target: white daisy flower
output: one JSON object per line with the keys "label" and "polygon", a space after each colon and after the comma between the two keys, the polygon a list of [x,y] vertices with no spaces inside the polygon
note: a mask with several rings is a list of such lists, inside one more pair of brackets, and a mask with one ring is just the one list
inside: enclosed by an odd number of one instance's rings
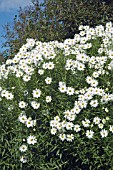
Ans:
{"label": "white daisy flower", "polygon": [[78,63],[77,69],[81,71],[83,71],[85,69],[85,65],[82,63]]}
{"label": "white daisy flower", "polygon": [[95,78],[99,77],[99,73],[95,71],[95,73],[94,71],[92,76]]}
{"label": "white daisy flower", "polygon": [[52,101],[52,97],[50,96],[46,96],[46,102],[49,103]]}
{"label": "white daisy flower", "polygon": [[70,87],[67,87],[66,92],[68,95],[73,95],[74,93],[74,88]]}
{"label": "white daisy flower", "polygon": [[96,108],[98,105],[98,101],[96,100],[91,100],[90,104],[91,106]]}
{"label": "white daisy flower", "polygon": [[54,68],[54,63],[53,62],[49,62],[47,66],[48,69],[51,70]]}
{"label": "white daisy flower", "polygon": [[100,129],[103,129],[104,126],[103,123],[99,123],[98,126]]}
{"label": "white daisy flower", "polygon": [[106,119],[102,119],[102,123],[105,124],[106,123]]}
{"label": "white daisy flower", "polygon": [[62,128],[62,123],[61,123],[57,121],[56,124],[56,128],[59,130],[63,129]]}
{"label": "white daisy flower", "polygon": [[83,119],[82,123],[84,127],[89,127],[90,125],[90,120],[89,119],[85,119],[85,122]]}
{"label": "white daisy flower", "polygon": [[27,103],[23,101],[20,101],[19,103],[19,107],[23,109],[23,108],[27,107]]}
{"label": "white daisy flower", "polygon": [[51,84],[52,80],[52,78],[48,77],[45,79],[46,84]]}
{"label": "white daisy flower", "polygon": [[18,71],[17,73],[16,71],[16,77],[22,77],[24,73],[22,71]]}
{"label": "white daisy flower", "polygon": [[87,106],[87,102],[85,101],[79,101],[78,103],[80,108],[83,109],[81,108],[86,108]]}
{"label": "white daisy flower", "polygon": [[67,118],[70,116],[71,116],[72,112],[71,114],[71,111],[67,110],[65,111],[64,112],[64,117]]}
{"label": "white daisy flower", "polygon": [[105,112],[109,113],[107,112],[109,112],[108,108],[105,108]]}
{"label": "white daisy flower", "polygon": [[26,156],[22,156],[21,155],[20,160],[22,163],[26,163],[27,161],[27,157]]}
{"label": "white daisy flower", "polygon": [[43,69],[39,69],[38,72],[38,74],[43,75],[44,74],[44,70]]}
{"label": "white daisy flower", "polygon": [[60,121],[60,117],[59,116],[55,116],[54,119],[54,120],[59,122]]}
{"label": "white daisy flower", "polygon": [[33,127],[34,125],[34,121],[32,120],[30,119],[32,118],[28,118],[26,121],[26,125],[29,129],[29,127]]}
{"label": "white daisy flower", "polygon": [[76,124],[75,126],[74,124],[74,130],[75,132],[79,132],[81,130],[80,125]]}
{"label": "white daisy flower", "polygon": [[88,76],[86,77],[86,81],[89,85],[92,81],[92,77]]}
{"label": "white daisy flower", "polygon": [[113,134],[113,125],[110,125],[109,132],[110,130]]}
{"label": "white daisy flower", "polygon": [[40,89],[36,89],[32,91],[34,92],[32,93],[34,98],[39,98],[41,95],[41,90]]}
{"label": "white daisy flower", "polygon": [[20,146],[19,150],[22,152],[26,152],[27,150],[27,146],[23,144],[23,145]]}
{"label": "white daisy flower", "polygon": [[63,142],[66,138],[66,135],[64,134],[60,134],[59,137]]}
{"label": "white daisy flower", "polygon": [[87,138],[91,139],[92,137],[93,139],[94,132],[91,130],[87,130],[86,133]]}
{"label": "white daisy flower", "polygon": [[72,130],[73,126],[73,123],[71,122],[66,122],[66,129],[68,130]]}
{"label": "white daisy flower", "polygon": [[109,136],[108,135],[108,131],[104,129],[103,128],[100,132],[102,138]]}
{"label": "white daisy flower", "polygon": [[23,79],[26,83],[27,82],[31,79],[31,76],[25,75],[24,74]]}
{"label": "white daisy flower", "polygon": [[87,101],[91,99],[92,99],[93,94],[90,92],[88,92],[84,94],[84,97],[86,101]]}
{"label": "white daisy flower", "polygon": [[96,80],[92,80],[91,82],[91,86],[96,87],[98,85],[98,81]]}
{"label": "white daisy flower", "polygon": [[59,88],[58,88],[62,94],[63,93],[66,92],[66,85],[64,83],[62,86],[61,84]]}
{"label": "white daisy flower", "polygon": [[26,115],[24,115],[20,114],[18,118],[18,120],[22,123],[26,123],[27,119]]}
{"label": "white daisy flower", "polygon": [[35,145],[33,144],[37,143],[37,141],[36,136],[34,136],[30,135],[29,137],[28,135],[27,142],[29,144]]}
{"label": "white daisy flower", "polygon": [[107,121],[111,120],[110,119],[107,115],[106,120]]}
{"label": "white daisy flower", "polygon": [[66,136],[66,140],[70,142],[73,140],[74,140],[74,135],[72,134],[67,134]]}
{"label": "white daisy flower", "polygon": [[5,97],[7,93],[7,91],[6,90],[2,90],[1,93],[1,97]]}
{"label": "white daisy flower", "polygon": [[57,129],[56,128],[52,128],[51,130],[51,134],[54,135],[57,133]]}
{"label": "white daisy flower", "polygon": [[47,69],[48,67],[48,63],[44,63],[42,66],[43,69]]}
{"label": "white daisy flower", "polygon": [[51,120],[50,123],[50,125],[52,128],[57,126],[57,121],[55,120]]}
{"label": "white daisy flower", "polygon": [[81,110],[80,107],[75,105],[74,110],[76,114],[79,114]]}
{"label": "white daisy flower", "polygon": [[95,124],[99,124],[101,120],[99,117],[95,117],[93,120],[93,121]]}
{"label": "white daisy flower", "polygon": [[7,92],[5,96],[7,100],[12,100],[14,97],[15,96],[11,93]]}

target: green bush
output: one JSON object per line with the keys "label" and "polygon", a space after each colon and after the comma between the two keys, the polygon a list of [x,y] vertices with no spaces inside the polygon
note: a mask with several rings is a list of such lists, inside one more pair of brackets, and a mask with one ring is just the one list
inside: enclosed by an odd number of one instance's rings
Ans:
{"label": "green bush", "polygon": [[1,113],[0,126],[0,133],[1,137],[0,144],[0,167],[4,170],[17,170],[21,169],[26,170],[84,170],[113,170],[113,164],[113,97],[113,50],[112,52],[113,44],[113,30],[112,23],[108,22],[105,27],[101,25],[96,27],[82,26],[79,27],[79,34],[75,34],[74,39],[66,39],[63,43],[57,42],[59,41],[42,42],[32,39],[27,39],[27,42],[20,48],[18,53],[11,59],[6,60],[6,62],[0,66],[0,109]]}

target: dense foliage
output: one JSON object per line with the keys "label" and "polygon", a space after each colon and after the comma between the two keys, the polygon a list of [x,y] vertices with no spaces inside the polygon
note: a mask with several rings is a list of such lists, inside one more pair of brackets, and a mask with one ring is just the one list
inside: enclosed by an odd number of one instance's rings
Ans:
{"label": "dense foliage", "polygon": [[1,113],[0,124],[0,133],[1,137],[0,144],[0,166],[3,170],[7,169],[16,170],[21,169],[26,170],[50,170],[54,169],[59,170],[113,170],[113,86],[113,35],[113,27],[111,22],[108,22],[105,27],[101,25],[95,27],[83,26],[84,25],[79,26],[79,34],[75,34],[73,39],[67,39],[62,42],[55,41],[45,42],[38,41],[35,39],[27,39],[27,42],[20,48],[18,53],[11,59],[7,59],[5,63],[0,66],[0,109]]}

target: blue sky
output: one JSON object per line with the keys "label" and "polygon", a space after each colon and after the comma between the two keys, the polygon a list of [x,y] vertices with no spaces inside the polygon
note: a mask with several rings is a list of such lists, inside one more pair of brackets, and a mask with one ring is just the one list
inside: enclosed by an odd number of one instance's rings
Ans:
{"label": "blue sky", "polygon": [[2,44],[4,41],[5,40],[1,37],[4,32],[4,30],[2,26],[7,24],[8,23],[12,22],[15,15],[19,13],[17,12],[20,6],[23,8],[24,7],[28,5],[32,4],[31,1],[32,0],[0,0],[0,51],[4,50],[1,48]]}

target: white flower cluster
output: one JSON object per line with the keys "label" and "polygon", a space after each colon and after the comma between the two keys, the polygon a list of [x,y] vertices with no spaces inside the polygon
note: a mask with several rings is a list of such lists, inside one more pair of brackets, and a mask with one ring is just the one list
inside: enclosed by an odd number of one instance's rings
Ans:
{"label": "white flower cluster", "polygon": [[29,128],[29,127],[33,127],[36,126],[36,120],[32,120],[32,118],[31,117],[27,118],[27,117],[24,112],[24,114],[22,113],[21,113],[18,118],[19,121],[24,124]]}
{"label": "white flower cluster", "polygon": [[4,97],[8,100],[13,100],[14,96],[12,93],[6,90],[1,90],[1,97]]}
{"label": "white flower cluster", "polygon": [[[74,108],[73,108],[70,110],[65,110],[63,114],[64,114],[64,120],[66,121],[60,122],[59,123],[60,118],[56,120],[56,116],[50,123],[51,128],[52,126],[51,133],[52,134],[56,134],[59,130],[59,133],[66,131],[67,130],[71,130],[73,132],[74,129],[76,131],[74,127],[77,126],[73,124],[72,121],[76,120],[77,113],[78,114],[84,109],[82,108],[87,108],[88,103],[90,100],[90,103],[89,103],[92,108],[94,107],[94,108],[98,107],[99,103],[103,102],[103,100],[105,104],[106,103],[109,101],[113,101],[113,95],[111,94],[109,94],[109,95],[104,92],[104,90],[96,87],[88,87],[90,88],[83,89],[79,91],[78,92],[77,94],[79,94],[78,96],[78,101],[75,101],[75,103]],[[104,129],[101,128],[103,128],[103,124],[101,123],[100,122],[101,119],[97,117],[94,118],[94,122],[96,125],[98,121],[98,126],[101,130],[102,129],[100,133],[102,137],[105,137],[108,135],[108,131]],[[60,85],[59,89],[61,92],[61,93],[66,91],[66,85],[62,82],[60,82],[59,85]],[[88,124],[90,124],[90,120],[86,119],[82,121],[82,125],[85,127],[92,127]],[[88,130],[86,131],[86,135],[88,138],[92,138],[94,133],[92,130]],[[101,98],[99,102],[97,99],[93,99],[93,96],[100,96]],[[80,129],[80,125],[76,125],[78,126],[76,127]],[[66,119],[69,121],[71,122],[67,122]],[[109,131],[110,130],[112,126],[111,125]],[[60,139],[62,140],[60,134]],[[104,122],[104,119],[101,121]],[[63,136],[63,140],[64,140],[64,136]],[[65,139],[67,139],[66,137],[65,135]],[[78,93],[82,93],[83,94],[80,94]],[[62,133],[62,135],[64,134]],[[105,136],[104,135],[105,132]]]}
{"label": "white flower cluster", "polygon": [[40,103],[39,103],[35,101],[31,101],[31,105],[34,109],[38,109],[40,107]]}
{"label": "white flower cluster", "polygon": [[[38,109],[40,107],[40,103],[38,103],[38,102],[34,100],[30,102],[30,106],[31,105],[33,109]],[[20,101],[18,104],[20,109],[25,109],[28,105],[29,104],[23,101]],[[35,96],[36,99],[38,95],[39,97],[39,94],[34,94]]]}
{"label": "white flower cluster", "polygon": [[[37,143],[37,140],[35,136],[31,135],[29,137],[28,135],[27,142],[28,144],[32,144],[33,145]],[[21,152],[25,152],[29,149],[28,148],[25,144],[22,144],[19,148],[19,149]],[[22,163],[26,163],[27,161],[27,156],[26,155],[22,155],[20,158],[20,160]]]}
{"label": "white flower cluster", "polygon": [[[84,57],[84,61],[85,59],[85,55],[84,54],[80,54],[76,56],[76,59],[78,58],[78,60],[77,60],[67,59],[66,64],[65,66],[66,70],[72,70],[72,71],[76,69],[82,71],[85,69],[85,65],[83,60],[83,63],[79,61],[79,57],[82,58],[80,57]],[[88,61],[88,58],[87,59]]]}
{"label": "white flower cluster", "polygon": [[59,82],[59,89],[61,93],[65,93],[66,91],[66,94],[71,95],[73,95],[75,90],[73,89],[75,88],[70,87],[66,87],[66,84],[63,82]]}
{"label": "white flower cluster", "polygon": [[[37,41],[36,41],[32,39],[27,39],[27,43],[21,47],[19,51],[16,56],[12,59],[7,59],[6,63],[0,66],[0,79],[4,78],[7,79],[9,74],[12,73],[16,75],[16,77],[21,78],[26,82],[30,81],[32,74],[34,74],[34,68],[38,65],[44,60],[43,59],[49,60],[50,59],[54,59],[56,55],[55,49],[56,47],[57,41],[52,43],[53,42],[48,43],[44,43]],[[40,71],[44,69],[53,70],[54,66],[54,63],[50,61],[48,62],[43,64],[42,67],[43,69],[38,70],[39,74],[43,74],[43,71]],[[35,46],[37,47],[33,49],[34,50],[30,50]]]}
{"label": "white flower cluster", "polygon": [[51,70],[55,69],[54,68],[54,63],[52,62],[47,62],[49,63],[44,63],[42,66],[42,68],[46,70],[46,69]]}
{"label": "white flower cluster", "polygon": [[[84,26],[82,25],[79,27],[80,33],[75,35],[73,39],[67,39],[61,43],[57,41],[45,42],[44,43],[33,39],[27,39],[27,43],[21,47],[19,51],[13,59],[8,59],[4,64],[0,65],[0,80],[6,81],[10,75],[16,76],[17,79],[21,79],[23,84],[27,87],[27,83],[32,83],[32,77],[35,75],[36,84],[34,88],[35,81],[32,85],[29,92],[26,88],[24,92],[23,98],[20,98],[17,105],[19,109],[26,110],[30,108],[35,110],[39,109],[39,113],[45,102],[48,107],[55,103],[55,105],[62,100],[56,101],[55,97],[56,93],[61,96],[65,95],[66,102],[59,114],[56,109],[56,115],[51,116],[50,124],[51,134],[53,135],[57,135],[62,141],[66,140],[70,142],[74,140],[75,133],[81,134],[81,131],[89,139],[94,137],[96,133],[97,128],[102,138],[109,136],[109,131],[113,133],[113,125],[110,124],[106,117],[105,119],[91,113],[93,119],[88,119],[86,115],[82,121],[81,119],[81,124],[76,121],[83,112],[88,110],[86,109],[93,111],[98,109],[102,110],[103,104],[107,105],[109,103],[113,101],[113,92],[111,86],[110,74],[112,73],[113,67],[113,52],[112,48],[113,44],[113,26],[111,22],[108,22],[105,27],[101,25],[94,28],[90,28],[89,26]],[[32,117],[27,118],[26,114],[19,114],[19,121],[29,128],[36,126],[36,120],[32,120]],[[5,98],[7,100],[12,100],[17,96],[14,96],[13,92],[16,88],[10,92],[1,86],[0,89],[0,101]],[[33,135],[29,135],[27,139],[27,144],[33,144],[37,143],[37,138]],[[78,79],[83,79],[80,84],[76,86],[76,77],[80,75],[78,74],[83,75],[84,78],[78,77]],[[21,152],[27,151],[27,146],[23,144],[20,148]],[[68,75],[71,76],[71,72],[73,76],[73,84],[71,87],[70,79],[68,82]],[[22,155],[21,160],[23,163],[27,161],[26,157]],[[68,101],[72,96],[73,102],[70,107]],[[105,75],[107,78],[106,82],[103,85],[102,81]],[[105,114],[109,114],[109,111],[105,105]],[[101,42],[98,46],[95,45],[98,40]],[[58,66],[57,70],[58,63],[61,67],[61,71]]]}
{"label": "white flower cluster", "polygon": [[[20,123],[21,121],[21,123],[26,124],[24,125],[28,128],[34,128],[32,127],[36,126],[36,120],[32,120],[32,119],[30,116],[28,119],[24,111],[19,115],[18,119]],[[37,139],[36,136],[32,135],[31,135],[27,137],[27,144],[29,145],[33,145],[37,143]],[[19,149],[21,152],[26,152],[28,149],[27,145],[23,144],[22,144]],[[27,156],[26,155],[22,155],[20,159],[20,160],[22,163],[26,163],[27,161]],[[26,139],[22,140],[25,141],[25,140]]]}
{"label": "white flower cluster", "polygon": [[[50,121],[50,126],[52,127],[51,132],[52,135],[54,135],[58,132],[60,132],[59,137],[62,141],[67,140],[67,141],[71,141],[74,140],[74,134],[72,133],[70,134],[66,133],[66,131],[83,132],[83,134],[85,134],[87,138],[92,139],[90,138],[94,138],[93,137],[96,132],[92,131],[94,130],[89,130],[89,128],[93,128],[95,129],[96,124],[100,130],[101,139],[102,138],[107,137],[109,132],[109,131],[113,133],[113,125],[109,125],[109,130],[106,130],[105,128],[105,124],[109,121],[109,117],[104,118],[106,119],[101,119],[98,117],[94,117],[93,121],[91,122],[89,119],[85,118],[85,120],[82,120],[81,125],[77,124],[75,124],[71,121],[69,122],[65,120],[65,121],[60,122],[60,120],[59,116],[57,116],[53,118],[55,119]],[[68,111],[65,112],[65,117],[67,117],[72,114]]]}

